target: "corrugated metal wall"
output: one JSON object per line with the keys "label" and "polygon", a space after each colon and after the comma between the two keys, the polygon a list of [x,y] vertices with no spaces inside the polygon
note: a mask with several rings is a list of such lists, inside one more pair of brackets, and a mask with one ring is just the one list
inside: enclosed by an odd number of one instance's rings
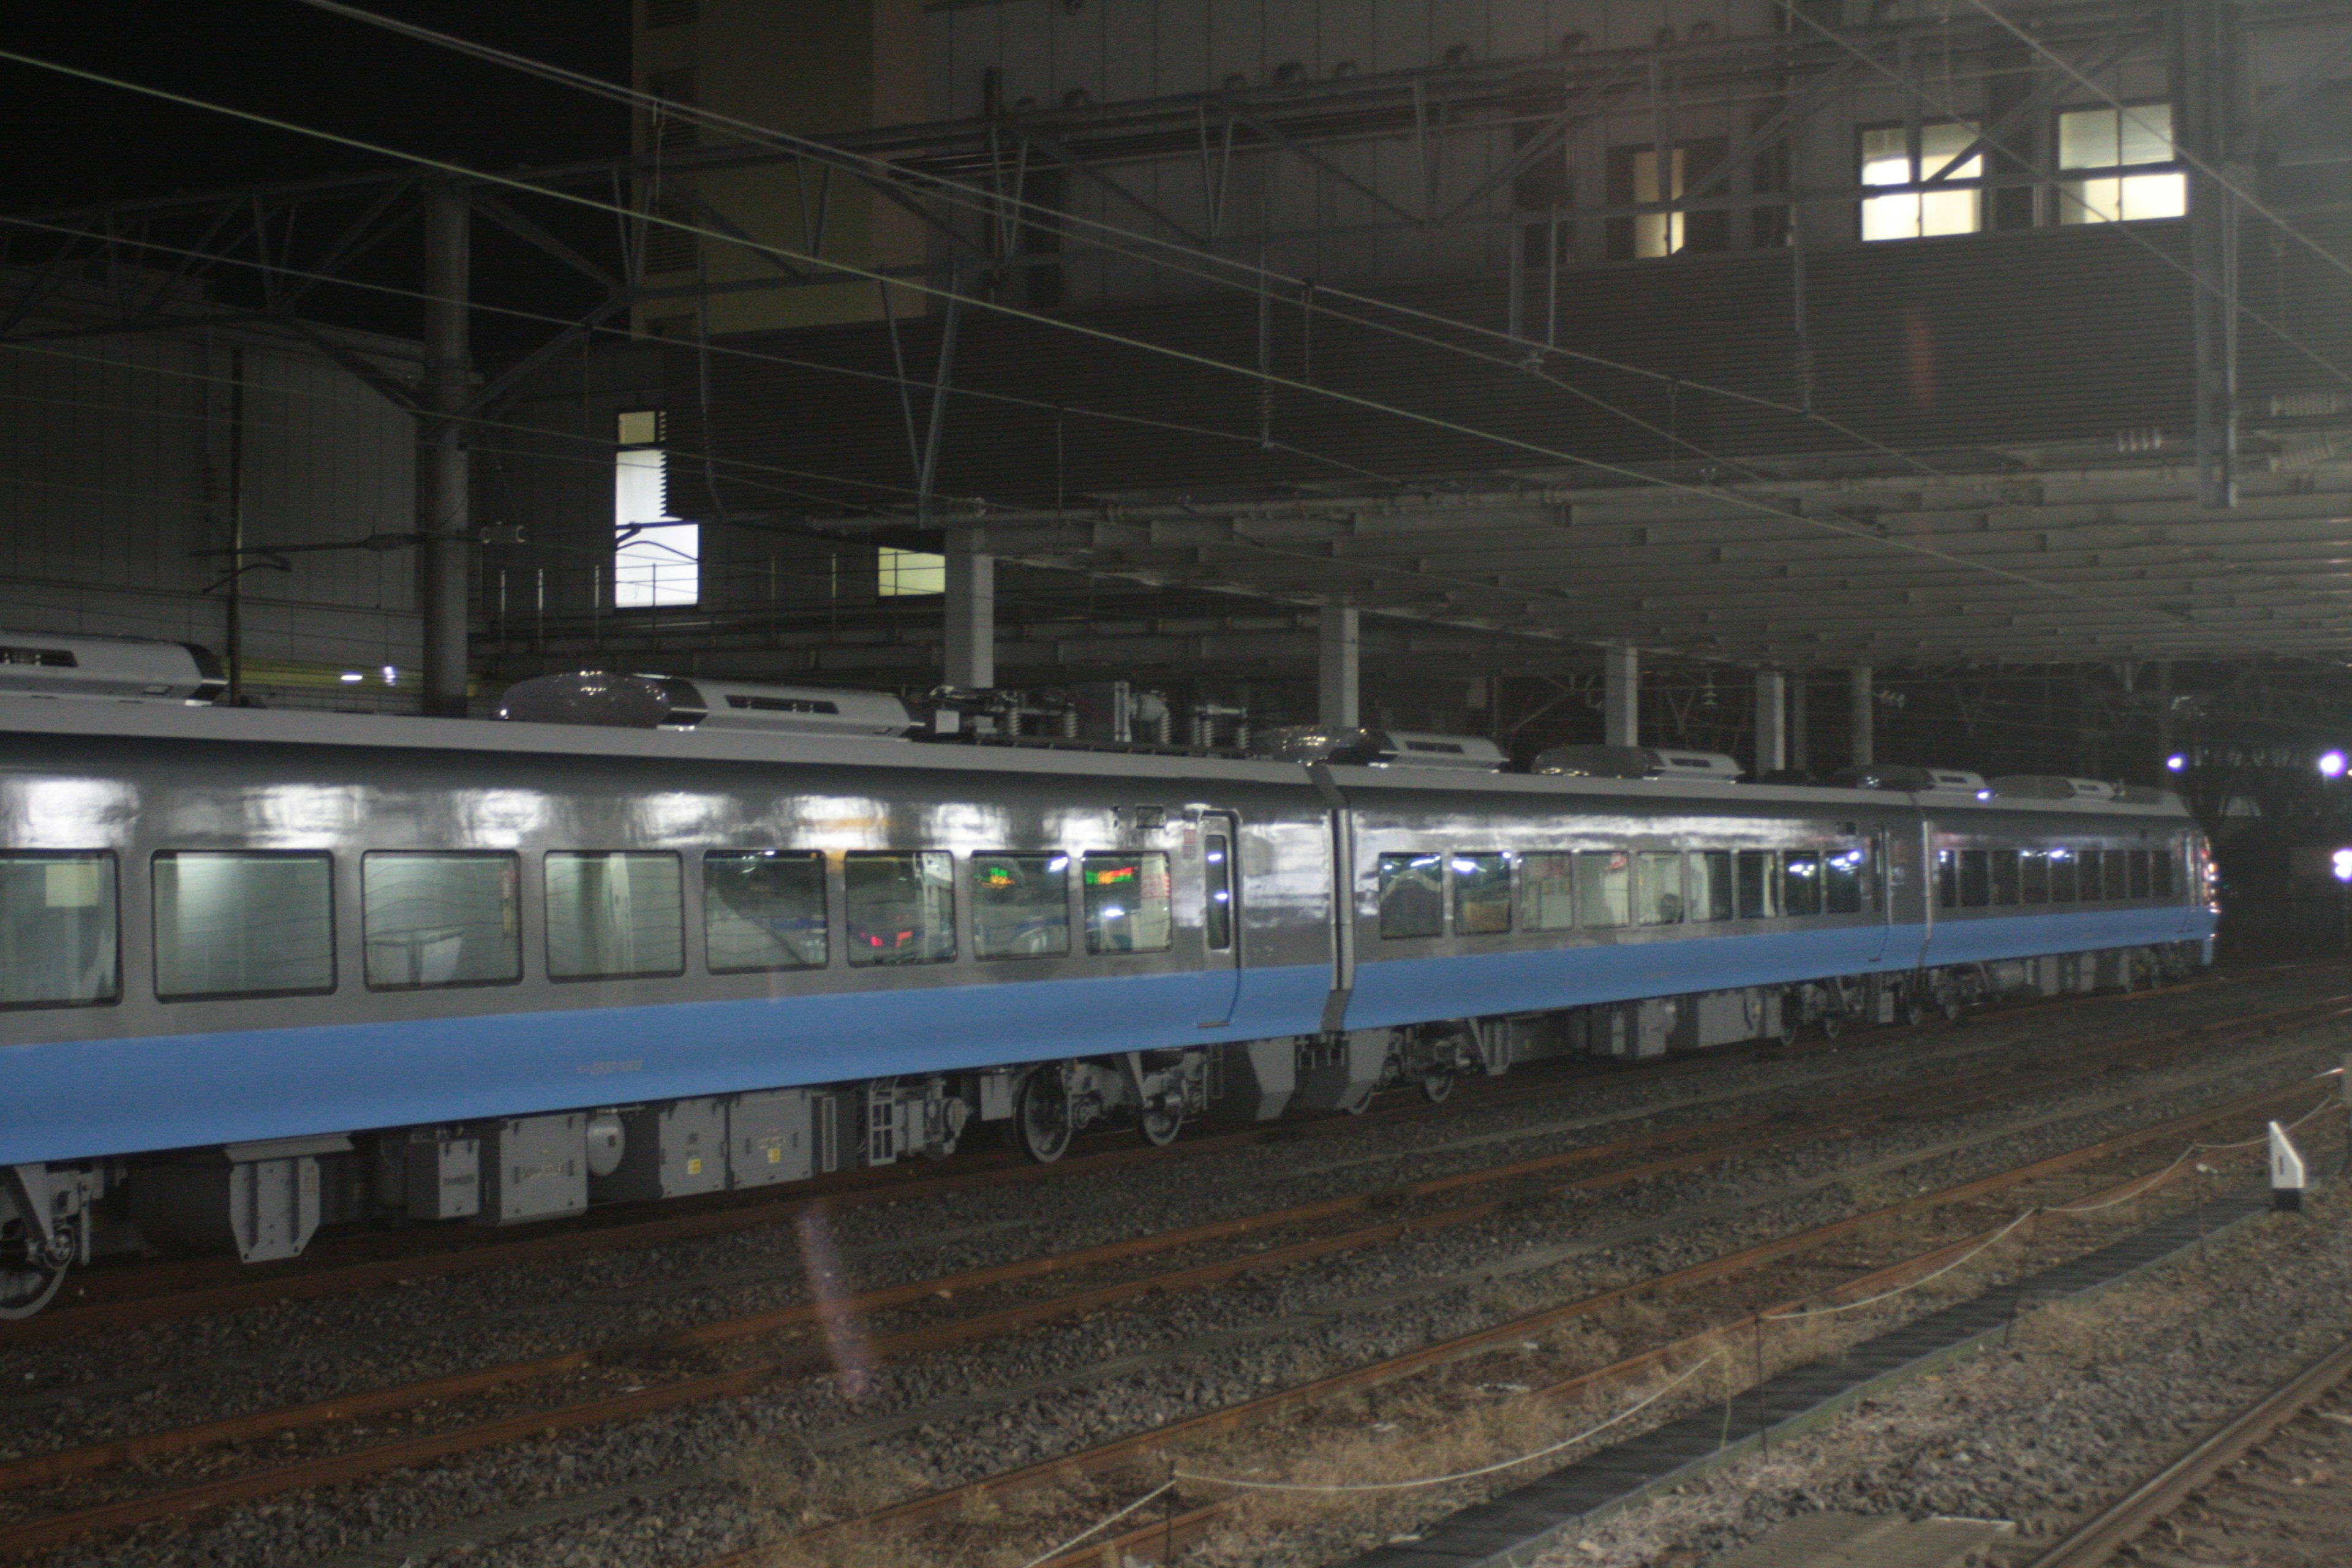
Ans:
{"label": "corrugated metal wall", "polygon": [[[1921,450],[2109,440],[2127,426],[2184,431],[2193,417],[2189,283],[2168,263],[2186,258],[2185,225],[2031,231],[1843,249],[1809,258],[1808,300],[1820,413],[1892,447]],[[1118,490],[1214,493],[1228,487],[1349,481],[1363,474],[1402,480],[1559,465],[1535,453],[1285,389],[1265,405],[1251,380],[975,310],[965,322],[940,465],[939,493],[1026,507]],[[1559,342],[1674,376],[1792,403],[1797,398],[1791,257],[1781,251],[1582,268],[1563,277]],[[859,327],[740,339],[729,347],[801,363],[715,357],[709,430],[701,430],[691,396],[671,399],[677,441],[732,464],[784,467],[892,486],[912,480],[887,333]],[[1602,462],[1652,464],[1675,455],[1661,437],[1505,363],[1474,361],[1318,317],[1306,337],[1296,301],[1274,307],[1273,368],[1325,387]],[[1821,423],[1550,356],[1546,369],[1599,399],[1723,457],[1816,454],[1854,445]],[[1256,310],[1247,297],[1087,311],[1087,326],[1245,365],[1255,361]],[[2249,268],[2248,300],[2342,363],[2352,352],[2340,275],[2291,246]],[[2327,384],[2307,362],[2249,325],[2244,355],[2247,393]],[[1397,296],[1428,310],[1499,326],[1504,289],[1499,281],[1421,288]],[[937,321],[906,328],[909,373],[925,376],[936,355]],[[722,504],[737,510],[774,510],[776,497],[721,477]],[[715,504],[698,483],[673,486],[673,507],[709,516]],[[841,510],[865,510],[867,491],[836,486]],[[2337,219],[2323,241],[2344,251],[2352,226]],[[1275,445],[1260,446],[1262,406]]]}
{"label": "corrugated metal wall", "polygon": [[[227,335],[194,333],[10,343],[0,358],[0,625],[20,629],[156,637],[223,646],[225,596],[206,590],[226,574],[226,561],[190,553],[226,544],[231,382],[238,348]],[[414,529],[415,444],[411,421],[354,376],[315,353],[253,340],[243,346],[245,516],[248,543],[335,542]],[[420,651],[413,551],[290,554],[290,573],[258,569],[246,574],[246,651],[252,658],[411,668]]]}

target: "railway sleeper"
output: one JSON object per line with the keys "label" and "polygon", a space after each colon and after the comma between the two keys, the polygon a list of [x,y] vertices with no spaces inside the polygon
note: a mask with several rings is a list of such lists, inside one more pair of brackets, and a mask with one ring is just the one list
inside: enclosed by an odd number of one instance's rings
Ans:
{"label": "railway sleeper", "polygon": [[1187,1121],[1267,1121],[1292,1111],[1360,1113],[1382,1089],[1411,1086],[1437,1102],[1460,1077],[1501,1075],[1516,1064],[1577,1055],[1634,1060],[1753,1040],[1793,1040],[1806,1027],[1829,1036],[1848,1023],[1913,1024],[1931,1009],[1953,1017],[1992,998],[2139,990],[2189,975],[2200,963],[2196,943],[2126,948],[1612,1002],[1555,1010],[741,1093],[192,1150],[157,1157],[0,1167],[0,1318],[30,1316],[56,1295],[68,1268],[100,1253],[128,1250],[231,1250],[253,1264],[296,1258],[321,1228],[356,1224],[461,1220],[495,1226],[569,1217],[599,1204],[651,1201],[792,1184],[856,1166],[951,1154],[976,1127],[998,1127],[1031,1159],[1052,1161],[1087,1130],[1129,1124],[1155,1145],[1171,1141]]}

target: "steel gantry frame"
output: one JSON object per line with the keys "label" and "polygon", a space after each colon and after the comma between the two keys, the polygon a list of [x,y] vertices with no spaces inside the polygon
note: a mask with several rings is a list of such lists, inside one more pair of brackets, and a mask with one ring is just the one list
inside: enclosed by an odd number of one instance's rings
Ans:
{"label": "steel gantry frame", "polygon": [[[1994,157],[1971,179],[1956,173],[1975,154],[1994,153],[2068,90],[2046,69],[1985,121],[1969,152],[1899,185],[1754,176],[1811,121],[1873,79],[1901,86],[1916,148],[1931,37],[1942,90],[2019,71],[1993,19],[1959,10],[1939,21],[1834,30],[1796,9],[1780,34],[1311,80],[1043,110],[1003,107],[978,117],[803,139],[737,127],[730,140],[473,181],[410,168],[0,219],[0,343],[228,324],[283,334],[324,353],[418,420],[426,481],[418,487],[433,702],[461,702],[466,562],[465,437],[562,356],[675,302],[898,278],[990,301],[1026,268],[1067,265],[1070,253],[1024,254],[1023,227],[1050,223],[1063,246],[1147,261],[1189,288],[1243,287],[1297,305],[1301,286],[1257,269],[1269,237],[1234,221],[1232,171],[1240,158],[1283,160],[1364,198],[1374,217],[1310,232],[1344,239],[1484,226],[1506,232],[1512,302],[1506,335],[1532,351],[1563,351],[1549,310],[1540,334],[1527,312],[1521,228],[1550,226],[1546,298],[1558,300],[1560,224],[1721,211],[1787,213],[1802,258],[1809,212],[1847,213],[1865,195],[2055,187],[2060,174],[2044,154]],[[1671,563],[1594,555],[1528,571],[1497,542],[1496,581],[1384,598],[1377,573],[1349,583],[1351,604],[1508,635],[1591,642],[1591,602],[1612,594],[1631,614],[1611,633],[1712,658],[1802,659],[1806,633],[1749,604],[1780,589],[1679,574],[1727,562],[1720,543]],[[2247,102],[2242,28],[2339,16],[2318,0],[2232,7],[2213,0],[2105,0],[2025,8],[2039,45],[2095,77],[2130,58],[2161,58],[2176,79],[2182,148],[2219,171],[2247,172],[2265,127],[2352,54],[2352,43],[2317,58],[2258,106]],[[2233,183],[2192,171],[2198,492],[2209,510],[2240,501],[2238,231],[2245,217]],[[1746,111],[1748,128],[1677,196],[1520,211],[1512,184],[1603,116],[1645,121],[1654,157],[1675,145],[1675,121],[1699,107]],[[1221,558],[1236,525],[1177,563],[1138,548],[1091,503],[1057,514],[989,519],[986,537],[1035,564],[1324,603],[1314,571]],[[475,373],[465,322],[479,308],[532,311],[476,298],[466,256],[476,224],[488,223],[583,282],[596,301],[485,380]],[[327,283],[354,283],[415,226],[421,232],[428,338],[424,374],[410,382],[352,353],[305,316]],[[926,382],[930,415],[911,453],[912,505],[860,517],[802,520],[834,537],[944,525],[975,536],[933,493],[940,433],[953,404],[952,325]],[[895,268],[849,262],[827,224],[846,184],[919,219],[930,239],[926,259]],[[648,273],[644,240],[680,212],[703,244],[734,244],[767,269],[748,279]],[[1533,488],[1573,492],[1561,507],[1704,513],[1704,499],[1588,495],[1569,477],[1499,463],[1489,476],[1506,510]],[[792,182],[798,232],[769,235],[712,194],[710,176],[749,172]],[[535,198],[600,201],[624,216],[616,265],[566,238]],[[1349,148],[1402,137],[1416,149],[1420,189],[1399,196],[1349,171]],[[1199,162],[1202,211],[1181,213],[1130,184],[1122,171],[1173,157]],[[1029,198],[1033,172],[1050,165],[1086,183],[1120,219],[1040,210]],[[2010,611],[2008,634],[1977,642],[1989,657],[2025,657],[2082,624],[2063,607],[2047,616]],[[41,312],[59,286],[95,281],[115,291],[114,316],[58,325]],[[2320,638],[2324,586],[2304,578],[2268,613]],[[2192,610],[2118,638],[2190,645],[2211,636]],[[2150,561],[2145,598],[2158,605],[2201,591]],[[1344,560],[1359,523],[1330,521],[1314,547]],[[2170,458],[2147,472],[2147,506],[2172,507]],[[2287,488],[2324,510],[2340,504],[2307,474]],[[2084,571],[2113,573],[2118,557],[2092,549]],[[1359,520],[1366,509],[1333,502],[1312,515]],[[1551,576],[1576,591],[1529,594]],[[1904,638],[1873,633],[1892,656]]]}

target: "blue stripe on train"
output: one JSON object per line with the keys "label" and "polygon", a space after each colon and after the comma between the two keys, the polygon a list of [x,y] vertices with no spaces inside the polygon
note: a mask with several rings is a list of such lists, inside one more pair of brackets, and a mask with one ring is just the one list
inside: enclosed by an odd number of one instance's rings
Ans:
{"label": "blue stripe on train", "polygon": [[1350,1028],[1370,1028],[1432,1019],[1538,1010],[1697,991],[1779,984],[1822,975],[1902,972],[1910,968],[2202,939],[2212,931],[2212,917],[2200,909],[2171,907],[1975,918],[1925,926],[1853,924],[1749,935],[1622,942],[1608,945],[1422,958],[1360,957],[1346,1020]]}
{"label": "blue stripe on train", "polygon": [[1237,999],[1231,972],[898,988],[878,991],[16,1046],[0,1052],[0,1163],[55,1160],[387,1126],[447,1122],[540,1110],[950,1069],[993,1063],[1306,1032],[1317,1027],[1330,980],[1326,965],[1249,971]]}
{"label": "blue stripe on train", "polygon": [[[0,1163],[48,1161],[385,1126],[441,1123],[539,1110],[967,1068],[986,1064],[1307,1033],[1318,1029],[1330,976],[1320,964],[1251,970],[1241,978],[1219,973],[901,988],[881,991],[17,1046],[0,1053]],[[1922,927],[1848,926],[1748,936],[1643,942],[1548,951],[1360,962],[1346,1021],[1355,1028],[1912,967],[1918,961]],[[2210,934],[2211,918],[2201,910],[2166,909],[1979,919],[1937,925],[1927,962],[1943,963],[2194,939]]]}

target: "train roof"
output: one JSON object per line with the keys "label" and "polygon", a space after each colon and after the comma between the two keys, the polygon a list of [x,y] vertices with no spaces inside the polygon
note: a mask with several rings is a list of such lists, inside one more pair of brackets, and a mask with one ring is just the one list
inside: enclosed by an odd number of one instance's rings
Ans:
{"label": "train roof", "polygon": [[[0,732],[140,740],[761,764],[786,764],[1126,779],[1191,780],[1293,787],[1311,782],[1310,768],[1298,763],[1003,744],[967,744],[715,731],[686,731],[250,709],[0,691]],[[2016,813],[2186,818],[2186,807],[2169,793],[2154,801],[1921,797],[1893,791],[1664,778],[1640,780],[1412,767],[1329,765],[1327,776],[1344,790],[1504,794],[1877,808],[1924,804],[1939,815]]]}

